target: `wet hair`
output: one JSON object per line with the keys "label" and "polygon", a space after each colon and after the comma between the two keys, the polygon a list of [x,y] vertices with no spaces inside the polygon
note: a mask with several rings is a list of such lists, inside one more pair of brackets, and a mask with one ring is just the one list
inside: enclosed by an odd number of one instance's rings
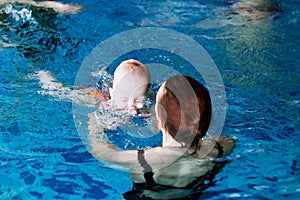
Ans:
{"label": "wet hair", "polygon": [[198,146],[200,140],[205,136],[210,124],[212,112],[211,101],[208,90],[200,83],[193,78],[181,75],[175,75],[167,80],[161,87],[157,96],[156,113],[158,121],[158,128],[161,128],[165,129],[166,133],[171,135],[176,141],[186,146]]}
{"label": "wet hair", "polygon": [[114,88],[121,80],[123,78],[126,76],[126,79],[130,81],[141,80],[143,80],[143,82],[150,83],[150,79],[151,79],[149,70],[148,69],[144,64],[134,59],[130,59],[122,62],[116,69],[114,73],[114,77],[113,86]]}

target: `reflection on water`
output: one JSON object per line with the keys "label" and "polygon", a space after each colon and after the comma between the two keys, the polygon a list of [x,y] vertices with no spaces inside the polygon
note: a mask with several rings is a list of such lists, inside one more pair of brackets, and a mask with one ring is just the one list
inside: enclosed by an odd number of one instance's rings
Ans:
{"label": "reflection on water", "polygon": [[43,55],[58,53],[62,57],[73,54],[78,41],[62,35],[58,27],[59,23],[56,22],[56,18],[62,18],[67,16],[58,15],[56,12],[40,7],[29,7],[28,5],[8,4],[0,4],[0,50],[9,47],[15,47],[28,59],[32,59],[32,63],[38,64],[38,62],[44,62],[48,58]]}
{"label": "reflection on water", "polygon": [[[213,1],[182,1],[178,0],[141,2],[137,0],[130,3],[120,1],[80,1],[75,0],[70,2],[83,4],[86,10],[76,15],[60,15],[52,10],[28,5],[14,4],[0,5],[0,121],[1,197],[8,198],[42,198],[46,199],[63,198],[121,199],[122,194],[132,190],[132,184],[127,173],[108,169],[88,154],[77,134],[73,122],[71,106],[68,102],[61,102],[54,98],[38,95],[39,83],[27,78],[27,74],[43,69],[53,72],[59,80],[71,87],[77,71],[88,52],[100,42],[115,34],[128,29],[143,26],[162,26],[180,31],[199,41],[212,56],[220,71],[225,83],[227,95],[227,115],[223,133],[235,137],[238,141],[238,146],[230,157],[230,161],[213,179],[214,184],[202,191],[196,196],[205,199],[237,198],[266,199],[297,199],[299,195],[300,115],[300,74],[299,69],[300,35],[300,5],[299,1],[261,0],[242,1],[235,0]],[[166,62],[164,64],[173,65],[186,73],[195,74],[192,69],[177,66],[175,62]],[[120,147],[135,148],[132,144],[133,138],[119,143]],[[157,61],[157,55],[148,54],[149,60]],[[116,132],[112,132],[111,139],[118,140]],[[120,136],[127,133],[117,132]]]}

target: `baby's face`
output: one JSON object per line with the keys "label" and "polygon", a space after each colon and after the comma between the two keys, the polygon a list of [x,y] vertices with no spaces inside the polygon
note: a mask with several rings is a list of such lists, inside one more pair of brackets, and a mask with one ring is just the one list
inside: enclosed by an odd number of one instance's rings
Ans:
{"label": "baby's face", "polygon": [[144,105],[144,100],[148,87],[148,83],[140,84],[134,84],[129,82],[127,83],[119,84],[115,87],[114,88],[110,88],[110,92],[112,103],[118,109],[127,109],[129,113],[133,114],[137,114],[137,110],[142,108]]}

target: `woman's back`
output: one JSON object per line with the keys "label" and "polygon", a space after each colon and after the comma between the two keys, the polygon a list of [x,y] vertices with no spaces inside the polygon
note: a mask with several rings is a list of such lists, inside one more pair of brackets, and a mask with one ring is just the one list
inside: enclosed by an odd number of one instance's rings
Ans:
{"label": "woman's back", "polygon": [[[214,167],[216,158],[223,157],[229,155],[232,151],[235,145],[235,141],[231,138],[227,136],[219,136],[218,140],[212,139],[202,141],[202,145],[198,147],[197,154],[192,155],[185,153],[173,162],[166,165],[162,165],[162,167],[152,166],[153,170],[153,179],[155,184],[181,188],[187,186],[200,177],[208,173]],[[148,181],[145,178],[145,174],[141,173],[131,174],[135,183],[144,183]],[[178,152],[182,152],[182,148],[177,148]],[[177,147],[172,147],[175,149]]]}

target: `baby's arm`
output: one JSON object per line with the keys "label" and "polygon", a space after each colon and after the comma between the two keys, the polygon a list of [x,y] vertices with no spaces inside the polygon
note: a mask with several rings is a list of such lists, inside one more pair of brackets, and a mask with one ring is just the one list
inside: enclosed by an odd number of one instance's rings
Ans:
{"label": "baby's arm", "polygon": [[70,88],[65,86],[61,83],[56,81],[57,80],[53,77],[49,71],[47,71],[41,70],[36,73],[33,75],[39,79],[39,82],[41,86],[44,90],[43,91],[39,91],[40,94],[45,94],[50,95],[59,99],[68,100],[70,100],[71,93],[71,89]]}
{"label": "baby's arm", "polygon": [[70,88],[66,87],[61,83],[57,82],[54,77],[53,77],[49,71],[47,71],[41,70],[37,72],[36,75],[38,77],[42,88],[51,91],[70,91]]}
{"label": "baby's arm", "polygon": [[45,89],[44,91],[40,91],[41,94],[45,94],[50,95],[59,99],[64,100],[71,101],[80,105],[87,106],[93,106],[97,103],[102,100],[102,98],[100,94],[98,94],[96,89],[91,87],[92,88],[78,89],[72,89],[63,85],[62,83],[56,81],[56,79],[52,76],[50,72],[42,70],[37,72],[34,76],[38,77],[39,81],[41,85],[41,88]]}

